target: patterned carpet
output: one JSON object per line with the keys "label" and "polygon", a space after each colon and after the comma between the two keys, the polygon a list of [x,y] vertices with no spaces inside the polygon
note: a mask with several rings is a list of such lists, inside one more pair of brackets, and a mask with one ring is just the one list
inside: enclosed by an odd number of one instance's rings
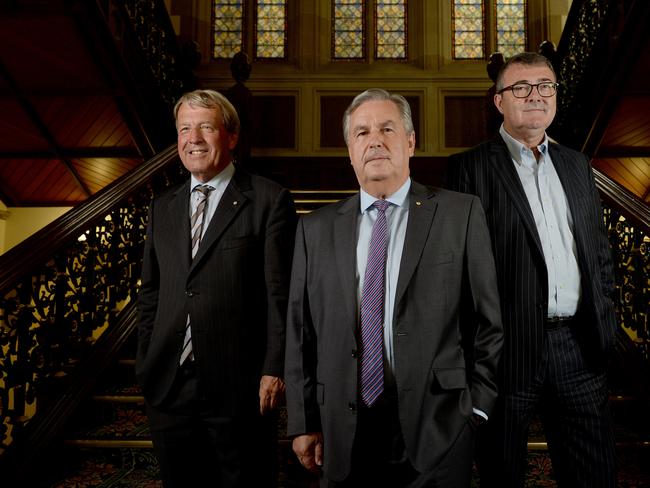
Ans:
{"label": "patterned carpet", "polygon": [[[151,449],[126,447],[112,448],[84,448],[68,445],[61,448],[56,468],[47,473],[47,479],[37,488],[82,488],[91,487],[114,488],[157,488],[163,486],[158,479],[158,465]],[[69,437],[94,441],[112,440],[127,441],[140,441],[149,439],[148,422],[142,405],[129,403],[105,405],[98,411],[89,412],[86,419],[81,418],[76,431],[71,433]],[[629,440],[640,439],[638,430],[618,426],[617,435],[619,441],[624,439],[627,443],[618,443],[619,477],[618,488],[650,488],[650,446],[640,447],[630,447]],[[317,488],[318,480],[301,467],[291,452],[289,441],[283,441],[279,450],[280,473],[277,488]],[[558,486],[552,478],[551,463],[546,451],[534,451],[529,454],[526,488],[549,488]],[[539,422],[534,422],[531,426],[530,438],[538,440],[544,436]],[[285,433],[284,428],[286,419],[283,411],[278,420],[278,432],[281,438]],[[139,391],[135,387],[134,391],[122,389],[113,393],[138,395]],[[479,488],[478,476],[475,470],[471,488]]]}

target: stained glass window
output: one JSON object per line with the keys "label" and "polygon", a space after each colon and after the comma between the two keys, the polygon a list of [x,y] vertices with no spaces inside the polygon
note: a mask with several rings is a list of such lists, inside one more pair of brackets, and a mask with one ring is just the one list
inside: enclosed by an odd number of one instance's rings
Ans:
{"label": "stained glass window", "polygon": [[363,58],[364,54],[364,18],[365,0],[336,0],[332,3],[333,7],[333,36],[332,57],[336,59],[356,59]]}
{"label": "stained glass window", "polygon": [[242,50],[243,44],[243,16],[244,10],[243,1],[229,0],[215,0],[213,6],[214,15],[213,32],[213,58],[228,59],[233,57],[235,53]]}
{"label": "stained glass window", "polygon": [[376,30],[375,57],[378,59],[405,59],[407,56],[407,9],[406,0],[376,0],[375,9]]}
{"label": "stained glass window", "polygon": [[285,58],[286,52],[286,44],[287,38],[286,33],[287,19],[286,0],[257,0],[256,15],[256,31],[255,54],[256,58],[272,58],[281,59]]}
{"label": "stained glass window", "polygon": [[454,0],[452,9],[452,29],[453,59],[484,59],[484,19],[483,0]]}
{"label": "stained glass window", "polygon": [[496,45],[497,51],[501,52],[507,58],[526,50],[526,0],[495,0],[496,20]]}

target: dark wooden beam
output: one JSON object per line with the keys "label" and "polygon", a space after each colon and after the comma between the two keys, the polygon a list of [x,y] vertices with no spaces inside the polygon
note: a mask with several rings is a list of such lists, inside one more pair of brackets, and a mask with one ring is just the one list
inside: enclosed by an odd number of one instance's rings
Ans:
{"label": "dark wooden beam", "polygon": [[1,60],[0,62],[0,75],[3,77],[13,93],[22,109],[31,121],[37,128],[41,135],[46,141],[51,149],[52,156],[56,159],[60,159],[75,182],[89,198],[92,193],[85,183],[82,180],[71,162],[60,154],[60,149],[55,138],[34,107],[31,102],[18,86],[13,77]]}
{"label": "dark wooden beam", "polygon": [[79,148],[59,148],[57,154],[52,151],[42,150],[6,151],[0,151],[0,159],[49,159],[57,157],[68,159],[101,158],[143,158],[135,147],[81,147]]}
{"label": "dark wooden beam", "polygon": [[650,158],[650,147],[646,146],[621,146],[612,145],[608,146],[601,146],[597,151],[594,157],[598,159],[611,158]]}

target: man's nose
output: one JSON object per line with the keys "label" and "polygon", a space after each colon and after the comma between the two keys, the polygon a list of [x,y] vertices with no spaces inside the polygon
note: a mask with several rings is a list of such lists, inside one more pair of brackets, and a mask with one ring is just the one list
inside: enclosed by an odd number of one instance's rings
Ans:
{"label": "man's nose", "polygon": [[372,131],[371,134],[370,143],[370,147],[374,148],[375,147],[382,147],[383,145],[383,133],[380,131]]}
{"label": "man's nose", "polygon": [[195,143],[204,141],[203,140],[202,133],[199,127],[198,126],[190,129],[189,137],[188,139],[190,143]]}

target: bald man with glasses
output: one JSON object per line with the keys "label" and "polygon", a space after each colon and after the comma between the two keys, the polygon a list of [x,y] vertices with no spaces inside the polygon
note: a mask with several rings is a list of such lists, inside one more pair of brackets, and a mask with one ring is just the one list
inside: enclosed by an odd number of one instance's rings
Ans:
{"label": "bald man with glasses", "polygon": [[466,152],[451,156],[448,165],[447,183],[451,189],[479,196],[485,209],[496,263],[504,329],[504,345],[498,379],[499,395],[496,411],[477,434],[477,462],[481,476],[481,487],[524,487],[528,431],[532,416],[539,411],[544,426],[554,473],[560,487],[615,487],[615,448],[607,402],[608,397],[606,371],[607,356],[614,339],[616,324],[612,299],[614,288],[610,247],[606,235],[600,201],[589,160],[582,154],[550,141],[545,132],[555,117],[558,84],[552,65],[545,57],[535,53],[524,53],[510,58],[499,71],[494,102],[504,120],[497,137]]}

